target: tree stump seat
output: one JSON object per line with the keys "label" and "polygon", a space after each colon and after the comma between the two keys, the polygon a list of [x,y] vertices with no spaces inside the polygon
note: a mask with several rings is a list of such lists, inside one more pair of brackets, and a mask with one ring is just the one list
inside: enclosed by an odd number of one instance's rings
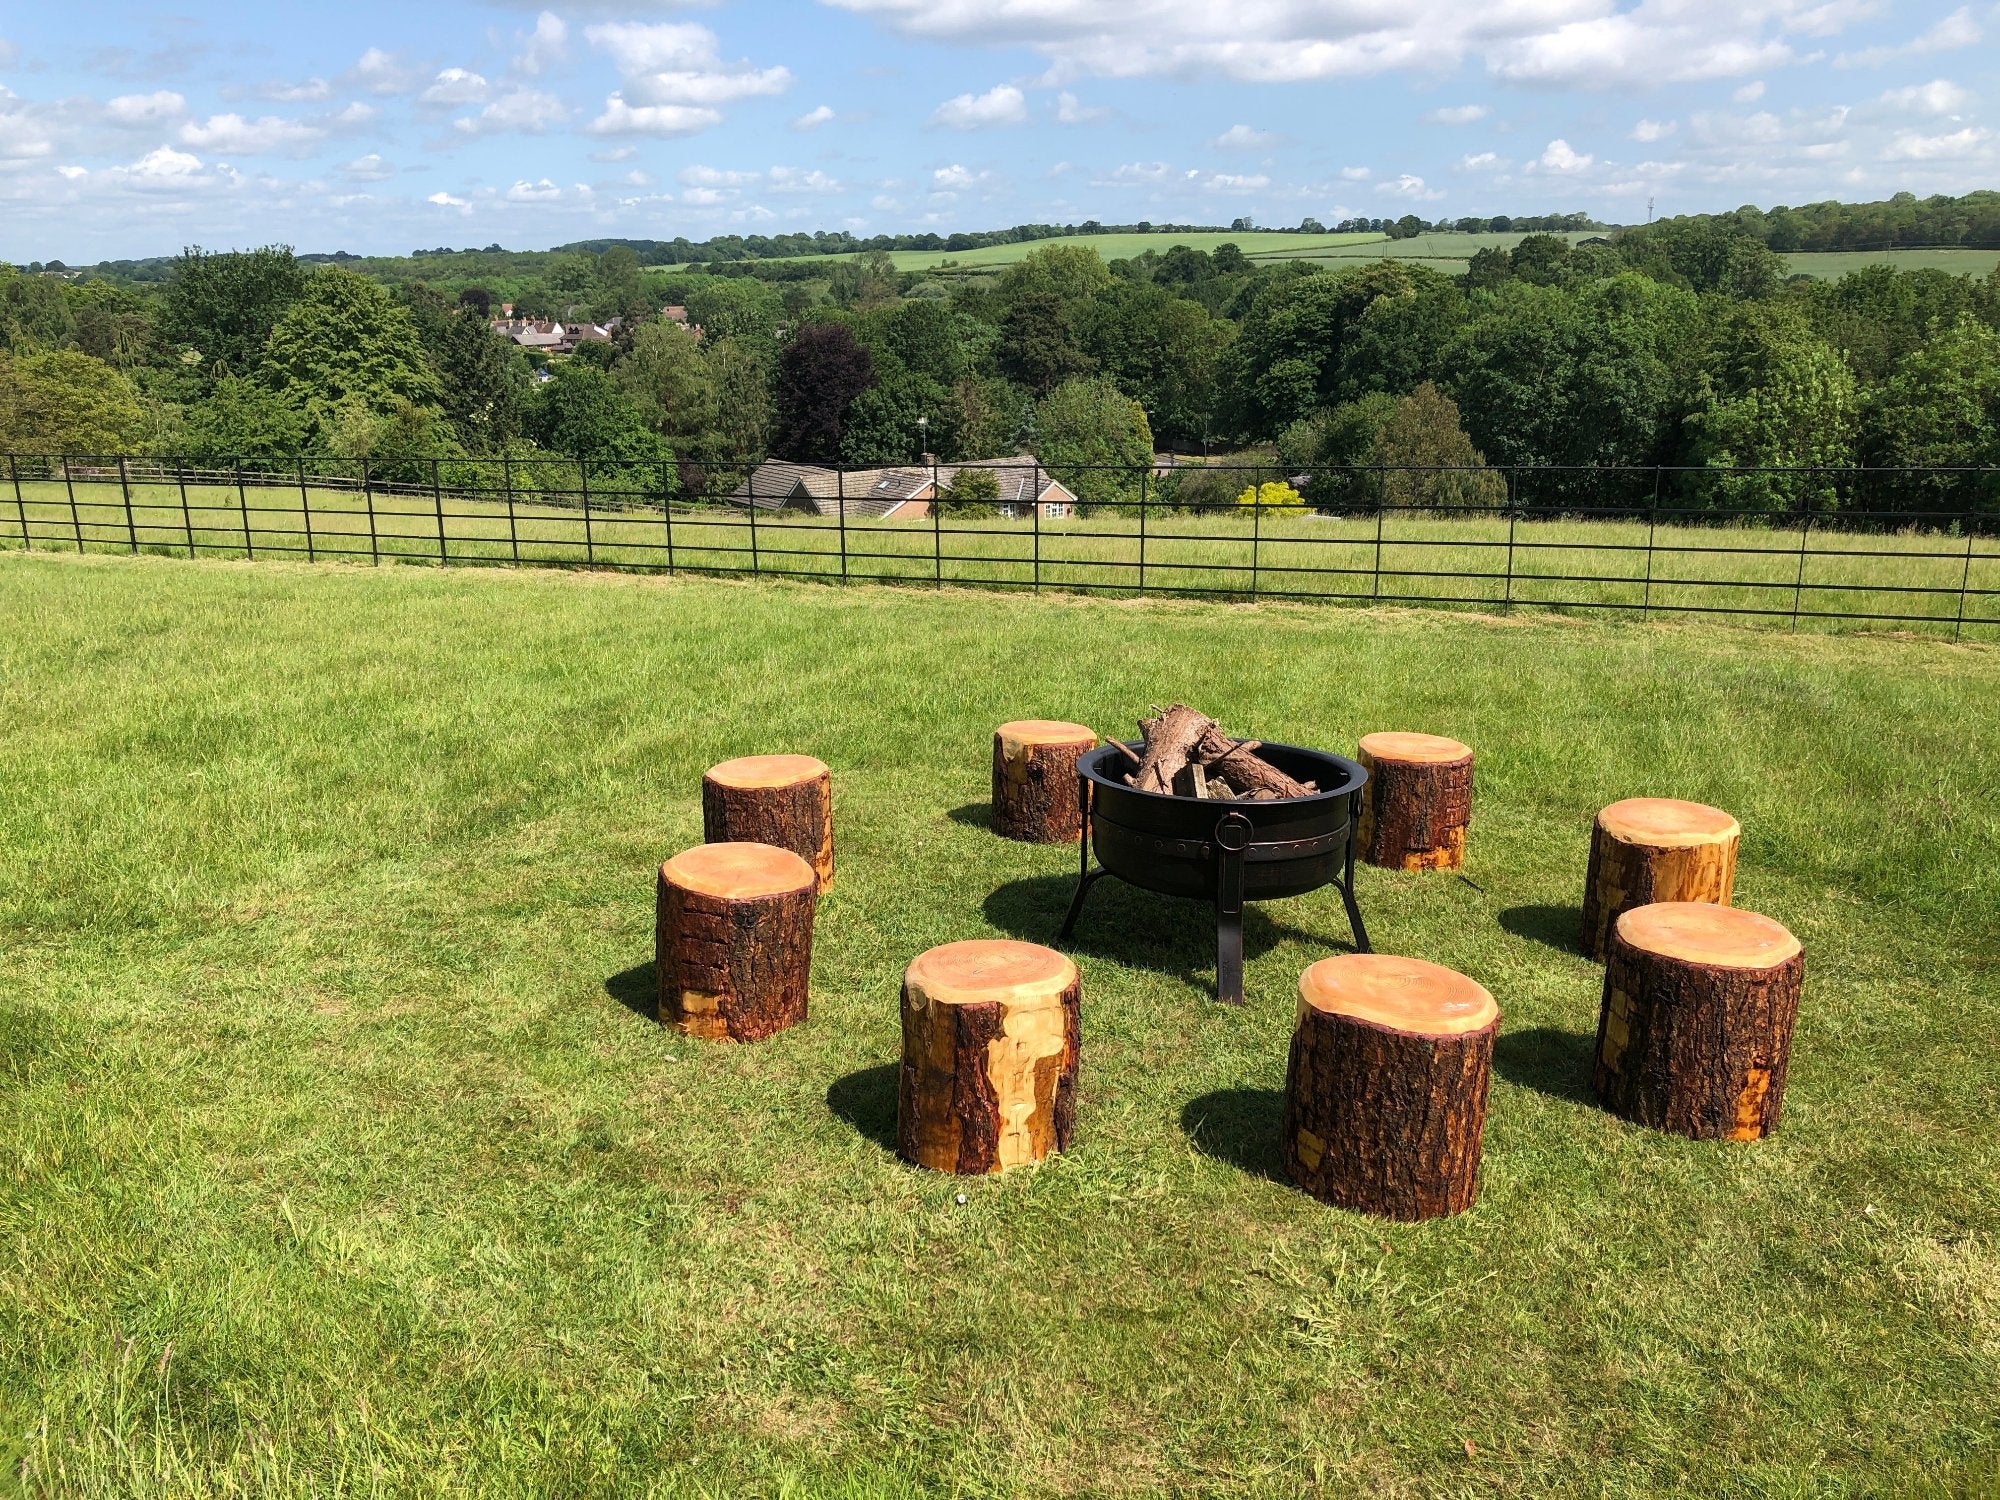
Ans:
{"label": "tree stump seat", "polygon": [[1079,1044],[1081,981],[1074,963],[1053,949],[1014,940],[971,940],[935,946],[910,963],[904,976],[901,1007],[903,1050],[898,1093],[898,1155],[919,1166],[966,1175],[993,1174],[1067,1148],[1073,1125]]}
{"label": "tree stump seat", "polygon": [[1347,954],[1321,960],[1304,971],[1299,983],[1300,1001],[1289,1061],[1281,1131],[1282,1160],[1292,1181],[1310,1195],[1336,1206],[1400,1220],[1420,1220],[1464,1211],[1476,1200],[1493,1049],[1501,1016],[1491,994],[1470,978],[1424,960],[1380,954]]}
{"label": "tree stump seat", "polygon": [[693,1037],[738,1042],[761,1040],[806,1019],[810,963],[818,883],[813,868],[793,852],[756,842],[702,844],[663,863],[657,883],[656,964],[659,1019]]}
{"label": "tree stump seat", "polygon": [[1473,787],[1473,751],[1455,739],[1422,733],[1380,732],[1361,738],[1358,758],[1369,773],[1356,832],[1358,849],[1367,863],[1407,871],[1454,870],[1463,866]]}
{"label": "tree stump seat", "polygon": [[1075,842],[1082,833],[1077,791],[1076,762],[1097,745],[1097,735],[1088,726],[1052,720],[1019,720],[1000,725],[994,734],[992,766],[992,828],[1001,837],[1036,843]]}
{"label": "tree stump seat", "polygon": [[835,875],[830,769],[814,757],[792,754],[771,754],[732,759],[713,766],[704,775],[702,793],[705,842],[757,842],[791,850],[812,864],[822,893],[831,887]]}
{"label": "tree stump seat", "polygon": [[1697,1139],[1757,1140],[1773,1132],[1778,1124],[1803,976],[1803,947],[1784,926],[1758,913],[1704,902],[1668,902],[1636,907],[1617,918],[1607,959],[1593,1084],[1610,1111],[1640,1124]]}
{"label": "tree stump seat", "polygon": [[1602,964],[1611,940],[1612,925],[1626,912],[1661,901],[1705,901],[1726,907],[1736,884],[1736,847],[1744,832],[1727,812],[1702,802],[1682,802],[1670,797],[1630,797],[1599,812],[1590,834],[1590,868],[1583,887],[1583,951]]}

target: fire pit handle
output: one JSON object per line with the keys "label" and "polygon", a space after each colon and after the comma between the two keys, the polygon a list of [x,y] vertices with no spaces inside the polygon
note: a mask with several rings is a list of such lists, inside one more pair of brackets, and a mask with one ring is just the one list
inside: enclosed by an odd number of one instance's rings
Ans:
{"label": "fire pit handle", "polygon": [[1217,992],[1219,1001],[1238,1005],[1244,1003],[1242,975],[1243,959],[1244,854],[1253,839],[1254,825],[1241,811],[1230,810],[1218,821],[1213,834],[1218,860],[1217,898],[1218,926]]}

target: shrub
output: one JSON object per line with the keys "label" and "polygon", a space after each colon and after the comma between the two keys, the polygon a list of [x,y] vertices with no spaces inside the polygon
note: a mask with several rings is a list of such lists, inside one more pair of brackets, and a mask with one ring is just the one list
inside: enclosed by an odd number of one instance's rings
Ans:
{"label": "shrub", "polygon": [[940,513],[956,516],[989,516],[996,513],[1000,489],[998,477],[992,470],[984,468],[963,468],[941,492],[938,502]]}
{"label": "shrub", "polygon": [[1262,484],[1245,487],[1236,497],[1235,505],[1265,512],[1295,515],[1303,515],[1308,508],[1300,493],[1288,483],[1281,481],[1268,481]]}

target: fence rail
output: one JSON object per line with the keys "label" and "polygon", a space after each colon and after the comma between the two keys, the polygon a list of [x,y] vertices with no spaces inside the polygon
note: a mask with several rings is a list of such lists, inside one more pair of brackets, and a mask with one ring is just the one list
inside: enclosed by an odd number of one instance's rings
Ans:
{"label": "fence rail", "polygon": [[670,464],[594,459],[175,460],[153,457],[6,455],[0,473],[0,547],[469,565],[507,564],[1100,593],[1730,617],[1798,625],[1864,624],[1993,637],[2000,625],[2000,469],[1894,470],[1341,467],[1298,474],[1300,504],[1241,504],[1236,491],[1274,477],[1269,469],[1192,465],[1047,471],[1027,461],[1004,474],[1013,502],[952,500],[954,465],[856,472],[742,468],[693,487]]}

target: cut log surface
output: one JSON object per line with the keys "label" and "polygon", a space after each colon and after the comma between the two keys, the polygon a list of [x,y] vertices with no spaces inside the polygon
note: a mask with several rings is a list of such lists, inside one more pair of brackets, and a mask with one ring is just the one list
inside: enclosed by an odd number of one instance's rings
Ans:
{"label": "cut log surface", "polygon": [[1687,801],[1650,797],[1629,799],[1607,806],[1594,824],[1584,898],[1581,941],[1585,953],[1601,961],[1605,958],[1613,926],[1622,914],[1639,906],[1668,902],[1701,902],[1727,906],[1732,898],[1740,830],[1736,819],[1719,808]]}
{"label": "cut log surface", "polygon": [[704,838],[708,843],[757,842],[791,850],[813,865],[821,892],[832,887],[834,875],[831,774],[825,763],[805,755],[778,754],[745,757],[720,763],[703,775]]}
{"label": "cut log surface", "polygon": [[1318,961],[1301,975],[1298,1017],[1289,1062],[1281,1137],[1282,1157],[1291,1180],[1312,1196],[1341,1207],[1402,1220],[1424,1219],[1464,1211],[1476,1200],[1493,1049],[1500,1017],[1492,995],[1468,977],[1419,959],[1352,953]]}
{"label": "cut log surface", "polygon": [[656,967],[660,1019],[695,1037],[738,1042],[760,1040],[806,1019],[810,963],[818,882],[812,867],[790,850],[754,843],[705,844],[675,856],[660,867],[657,898]]}
{"label": "cut log surface", "polygon": [[1085,725],[1049,720],[1021,720],[1001,725],[995,734],[993,747],[992,826],[1000,836],[1031,842],[1052,843],[1075,841],[1081,834],[1076,769],[1078,759],[1097,745],[1097,734]]}
{"label": "cut log surface", "polygon": [[1701,901],[1650,904],[1625,912],[1616,921],[1607,962],[1594,1075],[1596,1090],[1608,1109],[1637,1123],[1699,1139],[1757,1140],[1773,1132],[1778,1124],[1804,970],[1803,947],[1783,925],[1756,913]]}
{"label": "cut log surface", "polygon": [[1072,961],[1051,949],[1013,940],[972,940],[933,948],[908,965],[902,992],[903,1056],[899,1079],[898,1152],[904,1159],[927,1168],[970,1175],[990,1173],[1037,1161],[1068,1146],[1073,1126],[1080,1029],[1081,979]]}
{"label": "cut log surface", "polygon": [[1370,772],[1355,836],[1364,859],[1377,866],[1412,871],[1461,869],[1471,813],[1474,761],[1472,749],[1455,739],[1420,733],[1384,732],[1367,735],[1359,742],[1359,761]]}
{"label": "cut log surface", "polygon": [[1132,777],[1132,785],[1139,790],[1171,796],[1176,778],[1195,757],[1196,747],[1206,733],[1218,729],[1213,720],[1186,705],[1174,704],[1153,718],[1139,721],[1145,746],[1141,764]]}

